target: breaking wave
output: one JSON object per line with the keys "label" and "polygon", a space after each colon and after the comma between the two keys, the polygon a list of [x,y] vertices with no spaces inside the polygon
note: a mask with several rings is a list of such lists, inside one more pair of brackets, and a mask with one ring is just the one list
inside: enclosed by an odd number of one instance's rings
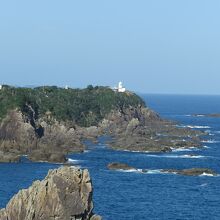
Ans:
{"label": "breaking wave", "polygon": [[199,129],[208,129],[212,127],[208,126],[199,126],[187,125],[186,127],[190,128],[194,129],[192,128]]}
{"label": "breaking wave", "polygon": [[220,143],[220,141],[213,140],[209,139],[211,140],[203,140],[200,142],[205,143],[211,143],[209,144],[214,143]]}
{"label": "breaking wave", "polygon": [[154,155],[150,154],[152,155],[146,155],[149,157],[157,157],[162,158],[160,157],[167,158],[188,158],[193,159],[204,158],[207,156],[197,155],[192,155],[188,154],[182,155]]}
{"label": "breaking wave", "polygon": [[78,164],[82,161],[81,160],[77,160],[69,158],[68,159],[68,163],[74,164]]}
{"label": "breaking wave", "polygon": [[199,149],[195,147],[192,147],[188,148],[171,148],[172,152],[178,152],[191,151],[199,150]]}

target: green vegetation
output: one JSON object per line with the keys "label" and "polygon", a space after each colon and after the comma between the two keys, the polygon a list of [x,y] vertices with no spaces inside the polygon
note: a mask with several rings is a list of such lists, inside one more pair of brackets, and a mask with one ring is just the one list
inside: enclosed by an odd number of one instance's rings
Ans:
{"label": "green vegetation", "polygon": [[16,108],[20,110],[25,114],[30,114],[30,107],[35,111],[35,120],[49,114],[58,121],[73,121],[79,125],[87,127],[87,126],[96,125],[112,110],[120,109],[131,106],[135,107],[139,105],[145,105],[142,99],[136,95],[130,92],[122,93],[115,92],[111,89],[107,87],[101,87],[89,85],[86,89],[65,89],[54,86],[50,86],[38,87],[33,89],[29,88],[18,88],[7,86],[3,86],[3,88],[0,92],[0,120],[2,120],[6,115],[8,111]]}

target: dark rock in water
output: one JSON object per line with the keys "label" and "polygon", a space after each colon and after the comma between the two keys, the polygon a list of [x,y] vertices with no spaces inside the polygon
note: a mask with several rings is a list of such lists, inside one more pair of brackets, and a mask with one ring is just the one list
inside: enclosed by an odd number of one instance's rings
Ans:
{"label": "dark rock in water", "polygon": [[48,220],[52,219],[61,220],[68,220],[72,219],[76,220],[101,220],[101,216],[93,215],[92,188],[91,181],[88,170],[82,170],[75,168],[65,166],[55,170],[50,170],[48,174],[44,180],[40,181],[35,181],[32,186],[25,190],[21,190],[10,200],[5,209],[0,210],[0,220]]}
{"label": "dark rock in water", "polygon": [[206,116],[211,117],[218,117],[216,118],[220,117],[220,113],[212,113],[214,114],[209,114]]}
{"label": "dark rock in water", "polygon": [[220,117],[220,113],[213,113],[209,114],[194,114],[191,116],[198,117],[202,116],[206,117],[210,117],[219,118]]}
{"label": "dark rock in water", "polygon": [[146,169],[142,169],[141,171],[142,173],[146,173],[150,170]]}
{"label": "dark rock in water", "polygon": [[[217,174],[216,172],[210,169],[206,168],[192,168],[190,169],[185,169],[181,170],[175,169],[164,169],[159,171],[162,173],[173,173],[181,175],[193,176],[208,175],[212,176],[216,176]],[[123,163],[117,163],[116,162],[108,164],[108,169],[113,170],[133,170],[137,171],[141,173],[146,173],[150,170],[146,169],[139,169],[135,168]]]}
{"label": "dark rock in water", "polygon": [[167,172],[170,173],[174,173],[182,175],[195,176],[203,175],[203,174],[207,175],[211,175],[216,176],[217,174],[216,172],[210,169],[206,168],[193,168],[189,169],[185,169],[181,170],[173,169],[165,169],[161,171],[165,173]]}
{"label": "dark rock in water", "polygon": [[107,165],[108,169],[113,170],[137,170],[135,168],[131,167],[128,165],[127,164],[114,162],[115,163],[111,163]]}

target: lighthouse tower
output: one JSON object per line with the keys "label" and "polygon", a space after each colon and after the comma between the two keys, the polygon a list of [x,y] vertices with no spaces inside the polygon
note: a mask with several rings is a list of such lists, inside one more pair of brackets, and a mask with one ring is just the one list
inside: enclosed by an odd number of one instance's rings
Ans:
{"label": "lighthouse tower", "polygon": [[126,90],[123,86],[121,81],[120,83],[119,81],[118,88],[118,92],[125,92]]}

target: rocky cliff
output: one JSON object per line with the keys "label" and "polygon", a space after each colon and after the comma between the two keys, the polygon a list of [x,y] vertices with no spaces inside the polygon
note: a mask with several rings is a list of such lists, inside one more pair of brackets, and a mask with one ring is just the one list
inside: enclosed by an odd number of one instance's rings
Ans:
{"label": "rocky cliff", "polygon": [[101,217],[93,214],[93,210],[92,191],[93,193],[92,185],[90,177],[88,170],[82,170],[75,168],[65,166],[58,169],[49,171],[45,179],[41,181],[36,181],[27,189],[21,190],[10,200],[5,209],[0,210],[0,219],[3,220],[73,220],[100,220]]}
{"label": "rocky cliff", "polygon": [[81,142],[82,135],[77,133],[75,128],[71,127],[64,123],[56,121],[47,122],[43,119],[36,121],[38,132],[41,128],[41,135],[38,134],[35,127],[32,126],[30,122],[22,112],[17,109],[8,112],[7,116],[3,119],[0,125],[0,162],[14,162],[19,161],[19,156],[24,155],[28,155],[29,159],[33,161],[66,162],[65,154],[72,152],[81,152],[84,150],[84,146]]}
{"label": "rocky cliff", "polygon": [[65,155],[72,152],[84,152],[83,140],[88,139],[94,140],[101,135],[108,135],[112,137],[111,147],[117,149],[137,151],[165,152],[170,151],[174,148],[183,148],[196,147],[200,145],[198,135],[202,134],[201,132],[192,130],[187,128],[180,128],[170,121],[162,119],[157,113],[146,107],[142,99],[135,94],[130,92],[122,93],[117,93],[106,87],[89,88],[82,90],[67,90],[55,87],[41,87],[34,89],[5,87],[0,93],[0,162],[18,162],[20,159],[20,155],[28,155],[29,159],[33,161],[44,161],[65,163],[66,159]]}
{"label": "rocky cliff", "polygon": [[113,139],[110,145],[115,149],[134,151],[165,152],[173,151],[172,149],[182,148],[199,147],[200,145],[199,139],[199,135],[203,135],[203,132],[197,131],[187,128],[182,128],[178,127],[175,123],[168,120],[163,119],[156,113],[150,109],[146,107],[140,106],[134,107],[130,106],[116,111],[113,111],[109,114],[105,118],[100,126],[107,135],[111,135]]}

